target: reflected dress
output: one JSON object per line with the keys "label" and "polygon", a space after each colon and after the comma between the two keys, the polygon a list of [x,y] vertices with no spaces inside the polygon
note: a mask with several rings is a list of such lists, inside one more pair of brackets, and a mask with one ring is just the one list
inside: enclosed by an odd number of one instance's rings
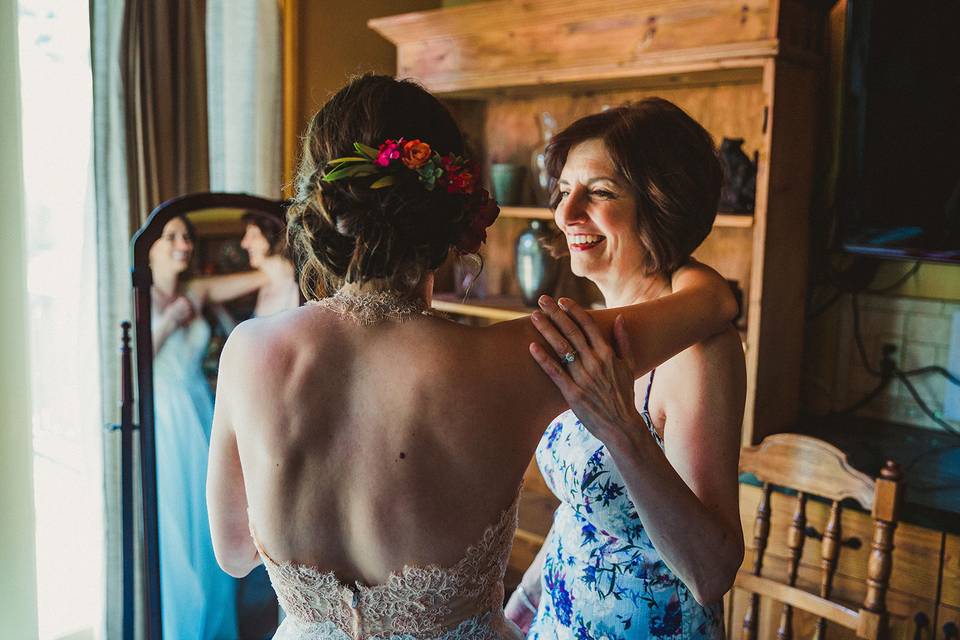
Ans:
{"label": "reflected dress", "polygon": [[[528,633],[528,639],[621,640],[655,638],[710,640],[724,638],[722,603],[700,606],[684,583],[670,571],[654,547],[627,493],[626,485],[604,444],[585,428],[570,409],[553,420],[537,447],[536,458],[545,481],[560,501],[546,545],[547,553],[541,574],[542,594],[535,618]],[[649,415],[649,399],[653,378],[651,374],[641,415],[645,425],[662,450],[663,443]]]}
{"label": "reflected dress", "polygon": [[165,640],[199,639],[235,639],[237,635],[235,597],[236,581],[220,568],[215,558],[207,513],[205,484],[213,410],[213,397],[201,367],[212,332],[206,320],[198,315],[191,322],[171,333],[154,357],[155,420],[161,590],[163,635]]}

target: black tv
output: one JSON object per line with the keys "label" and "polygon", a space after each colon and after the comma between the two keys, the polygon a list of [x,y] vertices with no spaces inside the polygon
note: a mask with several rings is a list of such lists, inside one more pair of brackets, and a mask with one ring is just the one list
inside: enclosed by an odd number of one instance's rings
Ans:
{"label": "black tv", "polygon": [[960,262],[960,0],[914,0],[908,3],[889,0],[850,0],[847,6],[846,62],[841,141],[841,162],[836,201],[843,249],[849,252],[894,258]]}

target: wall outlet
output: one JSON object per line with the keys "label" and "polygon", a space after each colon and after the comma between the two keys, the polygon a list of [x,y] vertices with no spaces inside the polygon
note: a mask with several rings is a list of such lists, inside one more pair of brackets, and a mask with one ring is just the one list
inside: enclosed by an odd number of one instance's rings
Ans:
{"label": "wall outlet", "polygon": [[[952,325],[950,337],[950,346],[947,364],[947,368],[954,376],[960,376],[960,312],[954,312],[952,319]],[[949,420],[960,421],[960,387],[947,380],[944,401],[944,415]]]}

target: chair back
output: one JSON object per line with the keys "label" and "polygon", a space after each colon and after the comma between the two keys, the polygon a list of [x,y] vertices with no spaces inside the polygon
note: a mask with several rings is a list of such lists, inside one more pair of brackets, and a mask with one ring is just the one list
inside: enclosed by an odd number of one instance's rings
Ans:
{"label": "chair back", "polygon": [[[753,536],[754,556],[752,570],[740,569],[734,586],[751,593],[743,623],[743,640],[757,640],[760,599],[764,595],[783,603],[777,634],[778,640],[793,640],[793,610],[800,609],[817,616],[816,640],[825,640],[827,620],[848,628],[862,638],[875,639],[882,637],[887,627],[886,597],[892,565],[893,537],[898,518],[902,475],[898,465],[892,460],[886,461],[879,477],[875,479],[851,467],[844,452],[821,439],[799,434],[784,433],[768,436],[758,445],[741,449],[740,471],[753,473],[762,483],[762,496],[756,512]],[[861,608],[855,609],[830,600],[842,539],[842,503],[846,498],[871,511],[874,522],[873,535],[867,570],[867,589]],[[787,534],[787,568],[785,582],[763,575],[763,564],[770,533],[770,498],[773,485],[796,491],[794,512]],[[806,507],[809,494],[831,500],[830,516],[822,534],[819,590],[816,594],[796,586],[803,548],[807,538]]]}

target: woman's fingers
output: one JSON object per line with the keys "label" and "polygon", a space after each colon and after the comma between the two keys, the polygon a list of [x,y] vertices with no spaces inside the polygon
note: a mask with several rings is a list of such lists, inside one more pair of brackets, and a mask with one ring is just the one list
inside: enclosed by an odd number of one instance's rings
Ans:
{"label": "woman's fingers", "polygon": [[539,311],[534,311],[531,315],[531,320],[536,328],[555,352],[561,359],[565,354],[576,351],[576,349],[569,340],[564,337],[553,322],[546,315]]}
{"label": "woman's fingers", "polygon": [[588,350],[589,344],[583,333],[577,325],[556,303],[550,296],[545,295],[540,297],[538,302],[543,312],[553,323],[578,352],[584,352]]}
{"label": "woman's fingers", "polygon": [[561,393],[569,402],[577,385],[573,381],[567,371],[555,360],[550,355],[542,346],[537,343],[530,343],[529,350],[531,354],[543,370],[551,379],[559,389]]}
{"label": "woman's fingers", "polygon": [[557,305],[568,314],[567,315],[573,319],[599,356],[603,357],[601,351],[608,346],[608,340],[601,332],[597,324],[583,308],[576,301],[569,298],[560,298]]}

